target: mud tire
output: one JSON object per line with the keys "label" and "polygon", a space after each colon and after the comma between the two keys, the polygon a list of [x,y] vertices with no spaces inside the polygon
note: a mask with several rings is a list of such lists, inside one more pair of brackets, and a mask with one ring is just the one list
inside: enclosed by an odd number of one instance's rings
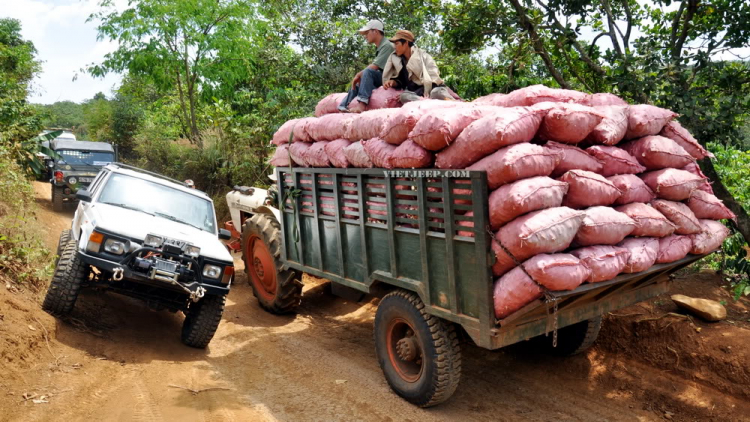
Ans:
{"label": "mud tire", "polygon": [[302,291],[301,272],[291,269],[283,270],[281,262],[281,232],[279,222],[272,216],[261,214],[256,214],[245,221],[242,230],[242,256],[248,281],[261,307],[268,312],[276,314],[284,314],[294,312],[301,302]]}
{"label": "mud tire", "polygon": [[78,257],[77,250],[77,243],[74,239],[70,239],[64,246],[62,250],[56,266],[55,271],[47,291],[42,307],[47,312],[55,316],[63,316],[69,314],[73,309],[82,285],[88,276],[89,272],[89,266]]}
{"label": "mud tire", "polygon": [[56,212],[60,212],[64,210],[63,191],[64,188],[55,186],[56,185],[52,184],[51,198],[53,210]]}
{"label": "mud tire", "polygon": [[181,340],[185,345],[196,348],[205,348],[214,336],[222,317],[226,300],[226,295],[206,295],[200,301],[192,303],[189,308],[185,313],[186,317],[183,323],[181,335]]}
{"label": "mud tire", "polygon": [[[453,324],[428,314],[423,303],[416,294],[398,289],[383,297],[377,309],[374,325],[374,337],[377,357],[386,379],[391,388],[400,396],[411,403],[421,407],[435,406],[449,399],[455,391],[460,381],[461,369],[461,356],[458,337]],[[421,358],[413,365],[401,359],[393,348],[399,325],[407,325],[414,334],[411,338],[416,342]],[[403,365],[411,365],[414,371],[404,375],[409,369]]]}
{"label": "mud tire", "polygon": [[581,353],[593,345],[597,338],[602,325],[602,317],[600,316],[595,318],[577,323],[558,330],[557,347],[553,347],[553,334],[550,333],[546,336],[539,336],[537,339],[543,351],[549,354],[557,356],[572,356]]}
{"label": "mud tire", "polygon": [[59,261],[61,255],[64,247],[70,240],[72,237],[72,231],[69,229],[67,229],[62,231],[60,235],[56,252],[57,258],[58,256],[57,261]]}

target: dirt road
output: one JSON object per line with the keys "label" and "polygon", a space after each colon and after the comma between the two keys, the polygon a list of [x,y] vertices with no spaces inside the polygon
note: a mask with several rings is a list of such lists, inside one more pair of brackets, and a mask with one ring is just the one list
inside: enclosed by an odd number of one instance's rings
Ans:
{"label": "dirt road", "polygon": [[[298,314],[281,318],[260,310],[244,277],[241,258],[234,261],[239,274],[229,298],[224,318],[213,341],[205,351],[184,347],[179,340],[182,315],[150,311],[138,301],[110,294],[90,292],[80,296],[71,319],[64,323],[39,311],[39,295],[9,292],[0,287],[0,339],[0,395],[0,420],[27,421],[64,420],[158,421],[163,420],[208,421],[283,420],[368,421],[479,420],[580,421],[689,420],[738,420],[750,417],[750,409],[739,385],[738,392],[684,371],[661,367],[663,362],[637,358],[617,345],[629,325],[610,321],[602,334],[604,344],[574,358],[560,359],[539,355],[523,344],[494,352],[463,344],[463,379],[453,399],[435,409],[419,409],[402,400],[389,390],[375,358],[371,328],[378,299],[354,304],[331,295],[326,281],[306,277],[303,304]],[[54,248],[60,230],[69,224],[72,213],[52,213],[47,185],[38,183],[40,219],[50,227],[48,243]],[[679,360],[684,348],[699,348],[676,339],[664,339],[678,356],[675,368],[686,368]],[[748,376],[747,354],[735,349],[735,359],[727,364]],[[679,320],[670,325],[673,331],[689,325]],[[672,366],[674,357],[669,351],[664,357]],[[750,338],[739,336],[739,348]],[[733,326],[744,336],[749,330]]]}

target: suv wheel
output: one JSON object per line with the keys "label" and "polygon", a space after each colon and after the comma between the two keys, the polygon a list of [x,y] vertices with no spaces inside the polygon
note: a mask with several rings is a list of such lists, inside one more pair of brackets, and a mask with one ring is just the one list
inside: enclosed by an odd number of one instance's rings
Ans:
{"label": "suv wheel", "polygon": [[191,303],[190,307],[186,312],[186,317],[182,329],[181,339],[183,343],[191,347],[200,348],[204,348],[209,344],[215,333],[221,320],[225,305],[226,296],[222,295],[205,295],[199,302]]}
{"label": "suv wheel", "polygon": [[62,231],[60,235],[56,252],[57,257],[57,261],[59,261],[60,257],[65,246],[70,240],[72,235],[71,229],[67,229]]}
{"label": "suv wheel", "polygon": [[292,312],[301,302],[302,286],[300,272],[292,269],[282,271],[281,260],[281,235],[279,222],[271,216],[260,214],[255,214],[243,224],[242,238],[243,260],[250,285],[262,308],[272,313],[281,314]]}
{"label": "suv wheel", "polygon": [[55,271],[45,297],[42,308],[49,313],[56,316],[62,316],[71,312],[74,306],[83,283],[87,278],[89,271],[88,265],[79,258],[77,254],[77,244],[75,240],[71,239],[63,247],[55,269]]}
{"label": "suv wheel", "polygon": [[58,187],[52,184],[52,191],[51,195],[52,199],[53,210],[57,212],[63,211],[64,206],[63,197],[63,193],[64,187]]}

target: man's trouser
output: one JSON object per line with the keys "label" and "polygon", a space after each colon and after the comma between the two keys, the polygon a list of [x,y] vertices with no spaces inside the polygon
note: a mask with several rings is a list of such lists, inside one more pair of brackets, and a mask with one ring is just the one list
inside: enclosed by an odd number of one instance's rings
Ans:
{"label": "man's trouser", "polygon": [[352,87],[348,94],[344,99],[339,106],[341,108],[346,108],[355,97],[360,103],[369,104],[369,100],[373,90],[382,85],[382,70],[375,70],[368,67],[363,71],[359,85]]}
{"label": "man's trouser", "polygon": [[[432,89],[430,93],[430,98],[433,99],[450,100],[454,100],[449,91],[445,86],[440,86]],[[399,99],[402,104],[409,102],[419,100],[423,97],[416,93],[409,91],[405,91],[399,95]]]}

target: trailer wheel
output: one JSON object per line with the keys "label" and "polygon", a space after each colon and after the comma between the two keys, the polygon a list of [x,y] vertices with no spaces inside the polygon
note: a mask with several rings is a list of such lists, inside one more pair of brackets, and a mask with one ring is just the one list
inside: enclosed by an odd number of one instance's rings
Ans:
{"label": "trailer wheel", "polygon": [[57,212],[63,211],[64,207],[63,196],[63,189],[65,188],[54,186],[56,185],[52,184],[52,191],[51,196],[53,208],[54,211]]}
{"label": "trailer wheel", "polygon": [[271,216],[260,214],[255,214],[244,223],[242,233],[243,260],[245,264],[245,271],[254,294],[263,309],[276,314],[282,314],[294,311],[301,302],[302,289],[301,274],[295,270],[283,270],[281,264],[281,235],[279,223]]}
{"label": "trailer wheel", "polygon": [[600,316],[592,319],[587,320],[559,329],[557,335],[557,348],[552,345],[553,337],[552,333],[546,336],[539,336],[538,339],[542,347],[547,353],[558,356],[570,356],[578,354],[584,351],[594,344],[597,338],[602,325],[602,317]]}
{"label": "trailer wheel", "polygon": [[55,262],[59,261],[60,257],[65,246],[70,240],[71,239],[72,233],[70,229],[62,230],[61,235],[60,235],[56,252],[57,257],[57,261]]}
{"label": "trailer wheel", "polygon": [[441,403],[449,399],[455,391],[459,383],[461,371],[461,355],[455,327],[450,323],[428,314],[422,301],[414,293],[398,290],[385,296],[378,307],[374,325],[374,334],[376,353],[382,370],[388,383],[397,394],[412,403],[421,407],[430,407]]}
{"label": "trailer wheel", "polygon": [[78,257],[77,252],[77,243],[72,239],[64,246],[60,257],[56,265],[55,271],[45,297],[42,308],[49,313],[55,316],[62,316],[71,312],[74,306],[81,288],[89,272],[89,266]]}

